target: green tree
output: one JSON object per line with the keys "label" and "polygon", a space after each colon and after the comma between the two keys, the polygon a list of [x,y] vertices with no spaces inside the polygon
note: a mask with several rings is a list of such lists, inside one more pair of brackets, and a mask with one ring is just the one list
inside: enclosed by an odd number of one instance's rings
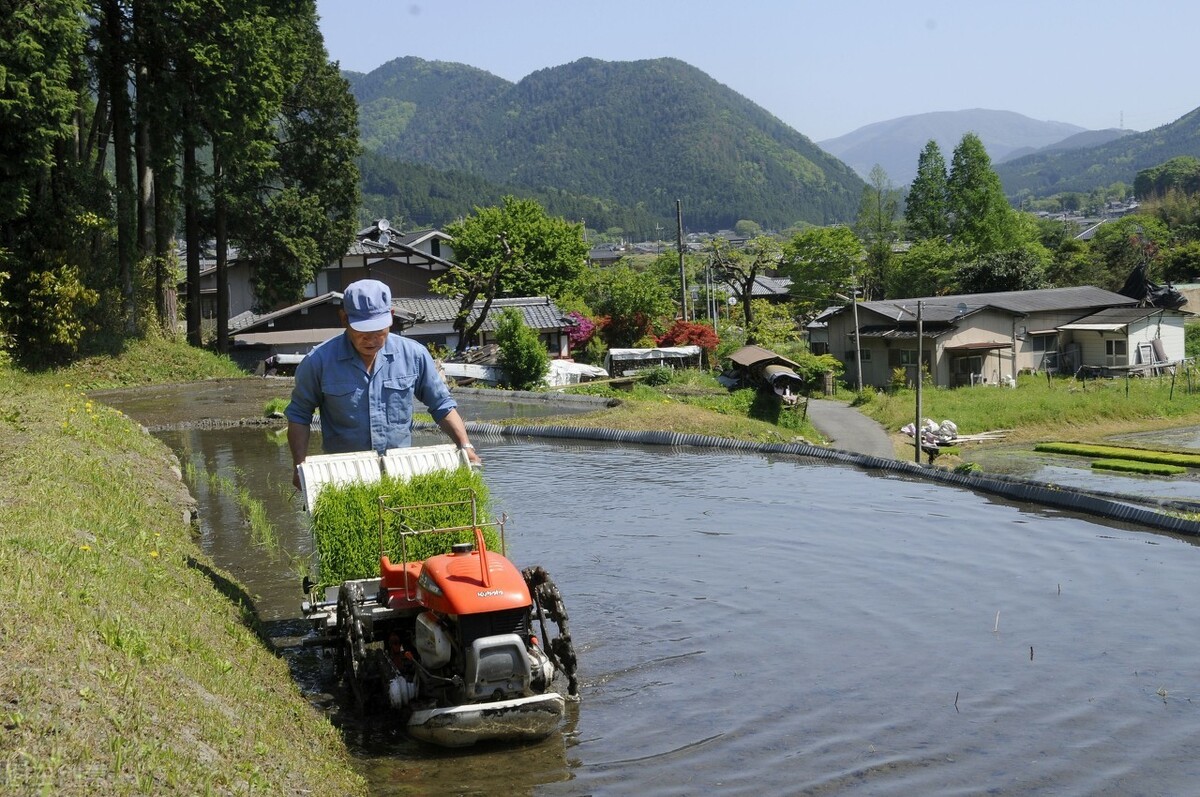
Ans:
{"label": "green tree", "polygon": [[865,251],[858,237],[846,226],[812,228],[797,235],[784,245],[780,272],[792,281],[790,292],[799,304],[802,315],[812,316],[832,303],[840,302],[834,294],[840,293],[847,294],[858,288],[856,270],[862,267]]}
{"label": "green tree", "polygon": [[248,214],[245,233],[240,236],[243,254],[254,262],[255,292],[262,310],[299,300],[319,269],[344,253],[353,237],[356,211],[361,199],[356,159],[360,151],[357,134],[357,106],[347,84],[335,64],[330,63],[318,29],[314,7],[304,3],[304,13],[291,13],[281,19],[281,33],[286,33],[281,54],[284,86],[275,127],[277,134],[273,164],[257,191],[246,194],[257,199],[258,211]]}
{"label": "green tree", "polygon": [[1143,202],[1141,208],[1142,213],[1153,216],[1161,221],[1169,228],[1173,240],[1185,242],[1200,241],[1200,193],[1190,193],[1177,189],[1168,189],[1162,194]]}
{"label": "green tree", "polygon": [[755,344],[753,316],[754,306],[750,300],[753,294],[753,289],[759,275],[769,269],[778,269],[782,256],[782,246],[776,239],[764,235],[753,239],[742,249],[733,249],[725,239],[715,238],[710,242],[710,254],[717,274],[730,284],[743,309],[744,326],[747,332],[747,342]]}
{"label": "green tree", "polygon": [[750,316],[753,320],[751,325],[746,327],[746,341],[775,351],[797,344],[801,338],[800,330],[787,304],[776,304],[763,299],[755,299],[750,302],[755,306]]}
{"label": "green tree", "polygon": [[998,176],[992,168],[990,159],[979,137],[973,133],[966,133],[954,151],[951,168],[947,182],[947,205],[950,216],[950,231],[957,243],[976,255],[1020,247],[1023,243],[1015,219],[1016,213],[1007,202]]}
{"label": "green tree", "polygon": [[672,292],[652,273],[636,271],[623,259],[613,266],[603,268],[588,266],[577,278],[573,289],[592,308],[601,322],[601,336],[610,347],[628,347],[652,333],[656,324],[663,319],[675,317],[675,303]]}
{"label": "green tree", "polygon": [[44,366],[63,362],[76,354],[90,326],[98,294],[91,287],[89,233],[103,228],[102,218],[94,212],[106,198],[98,194],[76,144],[74,121],[84,97],[85,3],[56,0],[45,3],[6,4],[0,19],[0,171],[0,309],[0,344],[27,366]]}
{"label": "green tree", "polygon": [[499,352],[499,362],[504,369],[507,386],[514,390],[531,390],[541,385],[549,370],[548,353],[537,332],[526,325],[520,312],[515,307],[503,309],[497,324],[496,335]]}
{"label": "green tree", "polygon": [[[463,350],[474,337],[486,317],[495,298],[507,296],[557,296],[581,272],[588,248],[582,237],[582,224],[550,217],[536,201],[507,196],[500,207],[477,208],[473,215],[447,226],[446,231],[451,237],[456,262],[454,267],[432,282],[431,287],[440,294],[459,298],[459,309],[453,326],[459,333],[459,351]],[[485,302],[474,323],[467,325],[475,303],[481,298]]]}
{"label": "green tree", "polygon": [[1165,224],[1152,216],[1145,214],[1135,214],[1102,224],[1098,227],[1090,245],[1091,281],[1099,287],[1118,291],[1135,267],[1144,263],[1147,269],[1147,277],[1156,281],[1160,279],[1160,255],[1169,245],[1170,233]]}
{"label": "green tree", "polygon": [[10,224],[24,215],[39,183],[44,184],[56,160],[56,150],[73,135],[72,121],[76,106],[77,67],[84,45],[82,15],[85,4],[76,0],[57,0],[38,4],[6,2],[4,13],[0,15],[0,131],[0,225],[0,229],[11,234]]}
{"label": "green tree", "polygon": [[866,245],[866,260],[861,279],[864,295],[868,299],[879,299],[884,297],[892,260],[892,248],[899,235],[897,219],[899,211],[900,195],[882,167],[876,164],[871,171],[863,191],[856,224],[857,232]]}
{"label": "green tree", "polygon": [[1162,277],[1169,282],[1193,282],[1200,278],[1200,241],[1192,240],[1170,248],[1164,252],[1162,258]]}
{"label": "green tree", "polygon": [[762,234],[762,228],[760,224],[752,220],[740,219],[734,225],[734,231],[740,236],[748,239],[756,236]]}
{"label": "green tree", "polygon": [[939,238],[930,238],[914,242],[909,249],[898,258],[898,262],[891,275],[891,281],[888,288],[888,296],[893,299],[936,296],[952,292],[956,285],[955,269],[957,263],[965,257],[963,251],[951,243]]}
{"label": "green tree", "polygon": [[1134,180],[1134,194],[1140,199],[1146,199],[1165,196],[1171,190],[1181,191],[1189,195],[1200,193],[1200,159],[1190,155],[1186,155],[1171,159],[1157,166],[1139,171]]}
{"label": "green tree", "polygon": [[910,186],[905,207],[905,218],[909,237],[914,240],[922,240],[932,238],[944,238],[949,234],[948,211],[948,179],[945,160],[936,141],[931,139],[926,144],[919,156],[917,174]]}
{"label": "green tree", "polygon": [[1039,257],[1030,247],[999,252],[990,252],[960,265],[956,272],[959,293],[985,293],[1040,289],[1050,285],[1046,276],[1046,266],[1050,256]]}

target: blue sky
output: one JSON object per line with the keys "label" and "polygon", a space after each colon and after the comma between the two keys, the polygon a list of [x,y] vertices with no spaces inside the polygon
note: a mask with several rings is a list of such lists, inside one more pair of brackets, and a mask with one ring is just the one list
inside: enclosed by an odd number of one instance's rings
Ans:
{"label": "blue sky", "polygon": [[534,71],[588,57],[620,62],[671,56],[687,62],[751,100],[814,141],[836,137],[871,123],[919,113],[980,108],[1013,111],[1036,119],[1066,122],[1090,129],[1117,127],[1145,130],[1168,123],[1200,105],[1195,39],[1200,28],[1200,4],[1181,0],[1089,0],[924,1],[920,0],[747,0],[737,3],[708,0],[397,0],[317,0],[329,56],[347,70],[367,72],[394,58],[409,56],[468,64],[514,82]]}

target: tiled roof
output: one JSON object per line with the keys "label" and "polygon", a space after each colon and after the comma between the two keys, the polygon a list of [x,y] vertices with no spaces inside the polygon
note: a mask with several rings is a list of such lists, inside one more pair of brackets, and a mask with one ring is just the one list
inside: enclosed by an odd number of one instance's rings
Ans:
{"label": "tiled roof", "polygon": [[[549,297],[494,299],[480,331],[494,331],[501,312],[507,307],[514,307],[521,311],[526,326],[535,329],[560,329],[567,325],[563,314]],[[398,298],[393,300],[393,306],[413,314],[419,318],[418,324],[448,323],[454,320],[459,308],[458,300],[452,298],[427,297],[423,298]],[[471,315],[472,320],[477,317],[477,313],[484,305],[484,301],[477,301]],[[413,333],[420,333],[419,326]]]}
{"label": "tiled roof", "polygon": [[1136,300],[1116,293],[1091,286],[1050,289],[908,298],[904,299],[864,302],[859,305],[860,310],[867,310],[894,320],[915,320],[918,302],[922,303],[922,316],[924,321],[947,321],[963,317],[987,308],[994,308],[1020,315],[1037,312],[1079,310],[1135,304]]}
{"label": "tiled roof", "polygon": [[[1150,306],[1144,307],[1137,306],[1133,307],[1109,307],[1072,322],[1078,324],[1101,323],[1117,323],[1126,324],[1166,312],[1163,308]],[[1174,311],[1183,314],[1187,311],[1178,310]]]}

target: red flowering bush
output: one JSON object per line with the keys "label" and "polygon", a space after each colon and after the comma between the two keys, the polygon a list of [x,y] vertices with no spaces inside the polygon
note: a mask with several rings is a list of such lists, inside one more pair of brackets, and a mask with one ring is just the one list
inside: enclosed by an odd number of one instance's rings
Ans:
{"label": "red flowering bush", "polygon": [[677,320],[667,332],[660,337],[656,338],[656,343],[661,346],[672,346],[697,345],[704,349],[710,357],[719,345],[719,338],[710,325],[706,324]]}
{"label": "red flowering bush", "polygon": [[571,350],[587,345],[597,330],[597,325],[590,319],[578,312],[572,311],[565,315],[574,321],[574,325],[568,328],[568,336]]}

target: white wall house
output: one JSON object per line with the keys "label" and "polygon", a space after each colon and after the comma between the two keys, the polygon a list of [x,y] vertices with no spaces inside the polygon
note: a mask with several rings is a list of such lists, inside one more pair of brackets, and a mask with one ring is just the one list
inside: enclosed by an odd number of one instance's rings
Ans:
{"label": "white wall house", "polygon": [[[862,384],[882,387],[892,383],[894,370],[902,367],[909,384],[917,378],[918,327],[920,331],[920,358],[938,386],[1002,383],[1023,372],[1050,370],[1072,374],[1083,368],[1108,374],[1184,359],[1183,323],[1189,312],[1140,306],[1134,299],[1092,286],[1025,291],[928,297],[857,303],[823,314],[830,353],[844,364],[846,382],[856,384],[858,358],[862,358]],[[856,356],[856,340],[862,342]]]}

